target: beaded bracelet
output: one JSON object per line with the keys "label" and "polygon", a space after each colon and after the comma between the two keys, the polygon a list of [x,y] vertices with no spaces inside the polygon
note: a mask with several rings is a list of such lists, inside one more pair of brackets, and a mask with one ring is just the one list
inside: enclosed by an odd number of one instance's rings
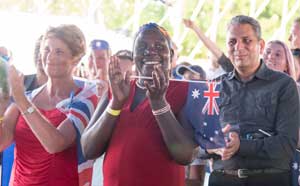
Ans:
{"label": "beaded bracelet", "polygon": [[171,109],[170,105],[168,103],[166,106],[160,109],[156,110],[152,110],[153,115],[155,115],[155,116],[163,114],[169,112]]}
{"label": "beaded bracelet", "polygon": [[112,109],[109,107],[107,107],[106,112],[113,116],[119,116],[121,112],[121,110],[116,110]]}

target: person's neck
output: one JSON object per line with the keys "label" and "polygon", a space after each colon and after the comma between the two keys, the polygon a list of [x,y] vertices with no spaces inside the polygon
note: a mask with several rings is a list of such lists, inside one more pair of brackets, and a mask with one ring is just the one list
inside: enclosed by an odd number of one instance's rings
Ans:
{"label": "person's neck", "polygon": [[251,69],[236,69],[236,70],[238,77],[242,80],[240,81],[247,82],[249,81],[252,80],[260,66],[260,64],[258,67]]}
{"label": "person's neck", "polygon": [[40,73],[38,71],[36,75],[37,81],[38,86],[40,86],[46,83],[48,78],[46,74],[44,73]]}
{"label": "person's neck", "polygon": [[70,78],[60,79],[62,78],[52,79],[48,79],[47,84],[47,93],[50,97],[54,97],[67,98],[70,96],[70,92],[73,91],[75,92],[77,89],[78,88],[75,83],[71,76]]}

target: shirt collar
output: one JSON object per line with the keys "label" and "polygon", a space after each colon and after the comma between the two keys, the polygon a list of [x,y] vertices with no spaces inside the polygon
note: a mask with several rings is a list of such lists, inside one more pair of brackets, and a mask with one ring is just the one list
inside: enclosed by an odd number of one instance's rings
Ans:
{"label": "shirt collar", "polygon": [[[270,78],[269,71],[270,71],[261,58],[260,62],[260,66],[259,68],[256,72],[254,76],[255,77],[260,78],[258,79],[269,80]],[[232,80],[234,78],[239,79],[237,75],[237,73],[235,69],[233,71],[229,73],[228,78],[230,80]]]}

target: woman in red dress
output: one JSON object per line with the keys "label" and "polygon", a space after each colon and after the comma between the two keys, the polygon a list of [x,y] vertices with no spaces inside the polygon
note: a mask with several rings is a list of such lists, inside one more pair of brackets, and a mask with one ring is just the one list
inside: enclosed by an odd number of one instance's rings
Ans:
{"label": "woman in red dress", "polygon": [[[92,115],[93,108],[88,111],[84,108],[85,104],[79,100],[76,101],[69,98],[71,94],[75,96],[83,90],[75,84],[72,75],[73,70],[85,53],[85,39],[83,34],[79,28],[74,25],[63,25],[56,27],[51,27],[44,35],[42,40],[41,53],[42,61],[44,70],[48,77],[47,82],[27,96],[24,93],[23,76],[12,66],[9,67],[9,81],[12,91],[12,95],[14,102],[8,106],[9,102],[8,98],[2,97],[0,101],[0,151],[15,141],[16,145],[15,150],[15,156],[10,185],[17,186],[26,186],[30,185],[45,186],[78,186],[79,183],[77,166],[78,166],[76,138],[83,129],[88,119],[88,115]],[[70,112],[68,115],[62,112],[56,107],[58,102],[69,100]],[[67,116],[77,115],[79,113],[86,116],[81,122],[75,122]],[[91,107],[95,106],[97,102],[96,95],[91,94],[87,101]]]}
{"label": "woman in red dress", "polygon": [[185,102],[187,92],[188,84],[184,83],[169,82],[172,53],[170,38],[166,30],[154,23],[149,23],[141,27],[135,38],[133,56],[137,71],[139,75],[148,77],[148,79],[141,79],[130,81],[130,74],[126,72],[125,77],[123,77],[117,57],[112,57],[109,66],[110,91],[109,98],[103,99],[100,103],[89,125],[84,132],[81,141],[84,154],[88,159],[93,159],[105,154],[103,169],[104,179],[104,186],[184,186],[184,168],[182,165],[188,164],[191,160],[196,146],[189,132],[188,125],[181,120],[182,108]]}

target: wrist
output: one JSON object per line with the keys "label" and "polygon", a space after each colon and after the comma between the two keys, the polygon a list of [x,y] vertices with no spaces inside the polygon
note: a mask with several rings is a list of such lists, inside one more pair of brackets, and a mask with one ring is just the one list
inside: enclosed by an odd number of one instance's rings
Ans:
{"label": "wrist", "polygon": [[165,100],[167,99],[160,99],[158,100],[150,100],[150,103],[152,110],[157,110],[162,108],[168,105],[169,105],[167,101]]}
{"label": "wrist", "polygon": [[152,112],[154,116],[158,116],[166,113],[172,110],[171,109],[171,108],[169,104],[167,104],[167,105],[161,108],[156,110],[152,110]]}
{"label": "wrist", "polygon": [[15,100],[15,102],[21,113],[25,112],[29,107],[32,107],[32,103],[28,100],[27,99],[28,98],[24,97],[25,99],[23,99]]}
{"label": "wrist", "polygon": [[121,110],[122,109],[124,104],[120,102],[113,99],[109,105],[110,108],[114,110]]}
{"label": "wrist", "polygon": [[121,114],[121,110],[117,110],[113,109],[109,106],[106,108],[106,112],[112,116],[116,116],[117,117]]}
{"label": "wrist", "polygon": [[14,95],[13,97],[14,101],[17,105],[22,105],[28,101],[25,95],[23,94],[21,95],[17,95],[19,96]]}

